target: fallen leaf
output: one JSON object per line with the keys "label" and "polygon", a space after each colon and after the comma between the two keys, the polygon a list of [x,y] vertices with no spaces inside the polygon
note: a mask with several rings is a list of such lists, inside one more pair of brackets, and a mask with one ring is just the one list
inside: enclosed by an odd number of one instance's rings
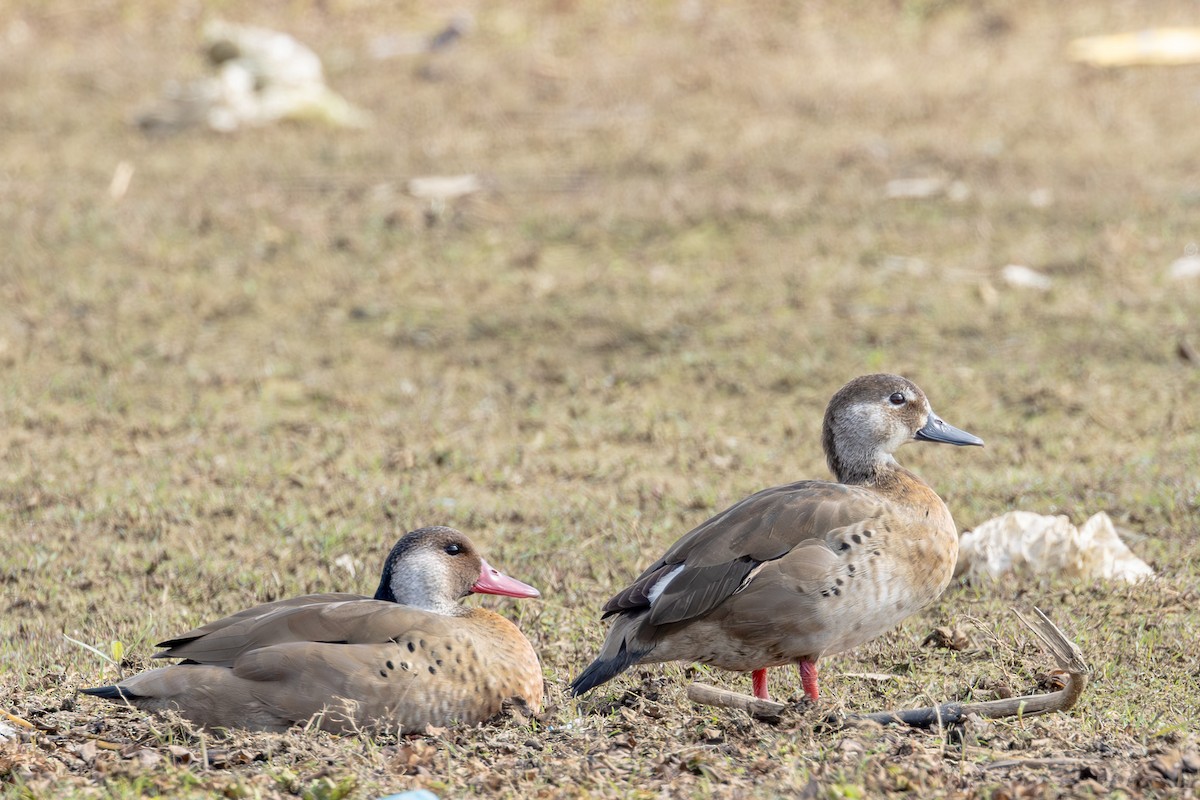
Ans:
{"label": "fallen leaf", "polygon": [[1200,351],[1185,338],[1180,338],[1177,344],[1177,354],[1183,360],[1194,365],[1200,366]]}
{"label": "fallen leaf", "polygon": [[1038,681],[1038,686],[1041,691],[1059,691],[1066,687],[1070,680],[1070,674],[1064,670],[1056,669],[1039,676]]}
{"label": "fallen leaf", "polygon": [[967,649],[972,645],[968,636],[962,629],[942,626],[934,629],[922,642],[922,646],[931,646],[935,648],[962,651]]}
{"label": "fallen leaf", "polygon": [[404,774],[415,774],[419,768],[430,765],[437,753],[437,747],[421,741],[413,741],[397,748],[396,753],[391,762],[391,767],[394,771]]}
{"label": "fallen leaf", "polygon": [[1171,783],[1177,782],[1183,770],[1182,754],[1176,749],[1155,756],[1150,763],[1150,767]]}

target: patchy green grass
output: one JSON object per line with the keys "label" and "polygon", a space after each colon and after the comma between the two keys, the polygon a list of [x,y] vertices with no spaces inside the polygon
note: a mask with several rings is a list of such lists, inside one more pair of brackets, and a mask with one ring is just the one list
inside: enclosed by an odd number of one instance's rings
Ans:
{"label": "patchy green grass", "polygon": [[[422,785],[442,795],[589,796],[1013,797],[1195,795],[1195,775],[1169,769],[1173,751],[1195,751],[1200,701],[1198,546],[1200,520],[1200,366],[1179,354],[1200,345],[1200,282],[1166,280],[1166,267],[1197,242],[1196,67],[1088,71],[1063,60],[1070,37],[1190,20],[1191,5],[892,4],[546,3],[478,8],[475,31],[433,61],[370,58],[373,36],[435,30],[445,21],[438,4],[105,2],[15,2],[0,23],[0,275],[0,686],[7,710],[46,729],[0,746],[0,784],[9,796],[370,797]],[[745,691],[749,679],[680,665],[639,669],[576,704],[563,691],[600,645],[599,605],[674,539],[725,505],[769,484],[826,474],[817,436],[825,400],[850,376],[880,369],[905,373],[925,388],[942,417],[985,438],[984,451],[907,447],[900,457],[938,488],[964,529],[1013,508],[1083,518],[1105,509],[1162,576],[1144,587],[1016,583],[952,587],[938,604],[877,641],[826,664],[824,710],[860,710],[1034,691],[1049,662],[1007,610],[1037,603],[1082,646],[1096,673],[1078,708],[1058,717],[983,723],[948,733],[821,729],[817,713],[775,727],[689,704],[683,693],[692,675]],[[108,652],[121,641],[124,671],[145,668],[153,641],[267,598],[334,589],[369,591],[383,555],[402,531],[431,523],[462,527],[500,568],[543,589],[538,603],[486,600],[520,623],[542,655],[549,695],[543,715],[406,741],[343,739],[311,732],[214,738],[75,695],[75,688],[114,680],[116,670],[63,634]],[[332,85],[375,116],[366,132],[297,126],[147,139],[127,123],[172,78],[199,73],[199,23],[220,14],[290,31],[323,55]],[[404,190],[409,177],[466,172],[484,175],[490,188],[435,213]],[[965,188],[923,200],[887,198],[890,179],[936,177]],[[1008,263],[1026,264],[1054,280],[1047,293],[1013,288],[999,277]],[[970,634],[962,652],[921,647],[925,634],[943,624]],[[114,201],[108,187],[120,161],[134,168],[128,193]],[[772,693],[797,698],[795,674],[775,670]]]}

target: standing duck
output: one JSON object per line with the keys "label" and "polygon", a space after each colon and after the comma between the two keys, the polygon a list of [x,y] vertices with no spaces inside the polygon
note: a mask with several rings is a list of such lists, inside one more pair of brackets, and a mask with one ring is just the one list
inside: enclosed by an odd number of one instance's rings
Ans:
{"label": "standing duck", "polygon": [[952,577],[958,550],[958,533],[948,508],[931,487],[896,462],[892,453],[911,440],[982,446],[980,438],[948,425],[933,412],[924,393],[913,382],[896,375],[876,374],[855,378],[833,395],[824,417],[822,447],[836,482],[808,480],[759,491],[693,529],[604,606],[603,617],[615,620],[595,661],[570,685],[573,696],[583,694],[636,664],[675,661],[697,662],[735,671],[751,671],[754,696],[768,700],[766,668],[796,663],[807,698],[818,700],[817,663],[822,656],[840,653],[879,636],[938,597]]}
{"label": "standing duck", "polygon": [[345,593],[314,594],[262,604],[163,642],[154,658],[182,658],[184,662],[144,672],[111,686],[83,689],[84,693],[150,710],[173,709],[202,727],[281,731],[308,720],[328,731],[387,730],[418,731],[429,725],[474,724],[494,716],[508,698],[519,697],[535,709],[541,706],[543,683],[538,657],[516,625],[490,610],[465,607],[458,602],[470,592],[536,598],[539,591],[490,567],[462,532],[441,526],[412,531],[399,540],[388,555],[374,599]]}

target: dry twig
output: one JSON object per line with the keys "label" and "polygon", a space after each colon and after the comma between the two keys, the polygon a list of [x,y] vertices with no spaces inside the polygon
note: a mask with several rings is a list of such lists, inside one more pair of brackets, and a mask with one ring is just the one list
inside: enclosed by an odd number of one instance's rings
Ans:
{"label": "dry twig", "polygon": [[[867,714],[831,715],[827,721],[836,726],[866,721],[884,725],[899,724],[923,728],[959,723],[972,713],[985,718],[1028,716],[1068,710],[1077,702],[1087,684],[1089,671],[1080,649],[1039,609],[1035,608],[1036,618],[1032,621],[1013,609],[1017,616],[1039,639],[1068,677],[1065,687],[1055,692],[974,703],[953,702],[919,709],[886,711]],[[692,684],[687,691],[689,699],[700,704],[744,710],[756,718],[771,720],[780,718],[790,706],[702,684]]]}

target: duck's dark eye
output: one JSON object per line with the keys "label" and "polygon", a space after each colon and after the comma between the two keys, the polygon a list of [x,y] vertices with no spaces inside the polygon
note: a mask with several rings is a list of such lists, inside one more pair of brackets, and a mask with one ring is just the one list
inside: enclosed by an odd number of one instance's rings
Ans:
{"label": "duck's dark eye", "polygon": [[463,548],[458,544],[451,543],[445,546],[444,551],[448,554],[453,556],[463,553]]}
{"label": "duck's dark eye", "polygon": [[904,394],[900,392],[895,392],[889,396],[889,402],[893,405],[898,406],[903,405],[906,401]]}

